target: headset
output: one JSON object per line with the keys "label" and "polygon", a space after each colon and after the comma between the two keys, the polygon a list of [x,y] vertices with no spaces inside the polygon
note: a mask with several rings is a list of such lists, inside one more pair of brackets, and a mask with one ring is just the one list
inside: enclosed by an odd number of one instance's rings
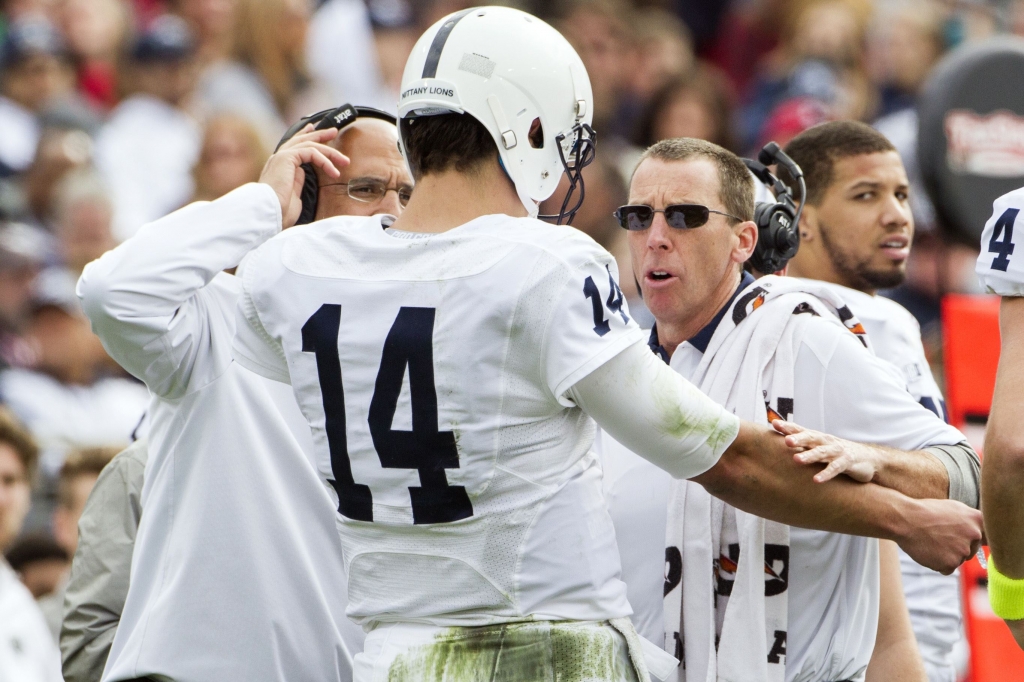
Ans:
{"label": "headset", "polygon": [[758,202],[755,208],[754,219],[758,232],[757,244],[749,262],[754,269],[763,274],[771,274],[783,269],[796,254],[800,244],[799,223],[803,205],[797,206],[792,189],[769,171],[767,165],[780,164],[799,184],[801,199],[807,193],[802,170],[775,142],[768,142],[760,152],[757,160],[743,159],[749,170],[763,183],[770,188],[776,198],[776,202]]}
{"label": "headset", "polygon": [[[355,106],[346,103],[339,107],[318,112],[303,118],[288,129],[275,148],[275,152],[310,123],[314,124],[314,130],[322,130],[336,127],[339,131],[354,122],[359,118],[373,118],[385,121],[397,126],[396,117],[384,111],[369,107]],[[296,225],[308,224],[314,221],[317,209],[319,193],[319,185],[317,175],[312,164],[302,164],[305,175],[301,196],[302,209]]]}

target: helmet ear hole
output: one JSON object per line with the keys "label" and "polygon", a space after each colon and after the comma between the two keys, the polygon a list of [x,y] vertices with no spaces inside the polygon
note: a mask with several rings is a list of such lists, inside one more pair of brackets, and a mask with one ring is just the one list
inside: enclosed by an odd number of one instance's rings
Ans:
{"label": "helmet ear hole", "polygon": [[528,137],[529,142],[532,148],[539,149],[543,148],[544,144],[544,133],[541,121],[539,116],[532,121]]}

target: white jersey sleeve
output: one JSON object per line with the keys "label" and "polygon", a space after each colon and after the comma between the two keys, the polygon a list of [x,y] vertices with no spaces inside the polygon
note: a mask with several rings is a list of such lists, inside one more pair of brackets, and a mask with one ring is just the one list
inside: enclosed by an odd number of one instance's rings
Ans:
{"label": "white jersey sleeve", "polygon": [[[267,185],[253,183],[244,186],[215,201],[192,204],[140,229],[136,235],[85,268],[78,285],[78,293],[94,330],[112,357],[134,376],[146,383],[153,393],[168,398],[178,397],[214,378],[232,360],[230,340],[234,325],[234,290],[224,297],[208,285],[225,269],[238,265],[245,254],[281,230],[281,207],[273,190]],[[223,344],[224,352],[199,366],[198,357],[210,358],[213,344]],[[228,301],[229,310],[219,310]]]}
{"label": "white jersey sleeve", "polygon": [[237,273],[242,283],[242,294],[239,299],[239,304],[233,350],[234,359],[242,366],[266,378],[283,383],[291,383],[285,354],[281,342],[268,334],[262,323],[254,298],[257,285],[256,279],[261,271],[261,264],[266,261],[267,249],[252,253],[239,267]]}
{"label": "white jersey sleeve", "polygon": [[1024,187],[1003,195],[994,201],[992,215],[986,223],[981,239],[979,255],[976,266],[976,271],[982,284],[988,292],[1004,296],[1024,296],[1024,248],[1018,245],[1021,233],[1015,230],[1018,226],[1024,230],[1021,213],[1024,208]]}
{"label": "white jersey sleeve", "polygon": [[[630,317],[624,296],[618,284],[618,273],[616,263],[606,251],[595,245],[581,258],[571,270],[550,318],[546,348],[546,382],[553,395],[563,406],[571,407],[575,404],[564,395],[569,388],[628,347],[642,340],[642,333]],[[571,245],[580,251],[586,245],[581,240]]]}
{"label": "white jersey sleeve", "polygon": [[571,388],[570,397],[619,443],[677,478],[693,478],[712,468],[738,435],[741,420],[705,395],[651,352],[644,342],[639,340]]}

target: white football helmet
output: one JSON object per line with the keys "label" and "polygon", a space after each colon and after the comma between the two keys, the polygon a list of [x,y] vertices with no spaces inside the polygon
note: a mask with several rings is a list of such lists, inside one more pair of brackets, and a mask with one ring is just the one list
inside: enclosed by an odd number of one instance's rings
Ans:
{"label": "white football helmet", "polygon": [[[451,113],[467,113],[484,125],[494,139],[502,163],[530,216],[537,217],[539,203],[553,195],[563,171],[569,175],[570,189],[558,216],[541,216],[570,220],[583,200],[582,168],[594,159],[593,96],[590,81],[582,60],[564,37],[550,25],[527,13],[511,8],[490,6],[469,9],[451,14],[434,24],[417,42],[407,62],[402,80],[398,110],[400,119]],[[539,120],[543,142],[536,148],[530,134],[534,121]],[[569,206],[577,188],[580,196]]]}

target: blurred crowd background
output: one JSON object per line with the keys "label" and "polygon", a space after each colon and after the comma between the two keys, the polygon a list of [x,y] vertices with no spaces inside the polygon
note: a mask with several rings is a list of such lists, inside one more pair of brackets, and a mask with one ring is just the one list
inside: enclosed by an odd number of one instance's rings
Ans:
{"label": "blurred crowd background", "polygon": [[[79,308],[73,285],[84,266],[149,222],[193,200],[210,200],[258,177],[263,163],[288,125],[307,113],[349,102],[393,111],[406,56],[422,30],[449,12],[476,4],[457,0],[0,0],[0,400],[28,429],[41,451],[29,513],[0,512],[0,548],[36,596],[59,607],[59,589],[75,548],[77,517],[101,468],[131,438],[146,408],[147,391],[110,361]],[[807,126],[846,117],[875,124],[900,148],[912,180],[917,235],[906,284],[890,293],[918,317],[935,363],[941,351],[937,304],[942,293],[975,291],[975,247],[945,235],[919,182],[915,99],[937,61],[960,44],[1007,32],[1024,34],[1024,0],[523,0],[512,4],[548,19],[575,45],[587,67],[594,87],[598,161],[586,170],[587,200],[575,223],[625,262],[624,235],[610,215],[624,201],[629,175],[641,149],[665,137],[695,136],[751,156],[769,139],[783,144]],[[631,276],[621,282],[639,319],[646,319]]]}

